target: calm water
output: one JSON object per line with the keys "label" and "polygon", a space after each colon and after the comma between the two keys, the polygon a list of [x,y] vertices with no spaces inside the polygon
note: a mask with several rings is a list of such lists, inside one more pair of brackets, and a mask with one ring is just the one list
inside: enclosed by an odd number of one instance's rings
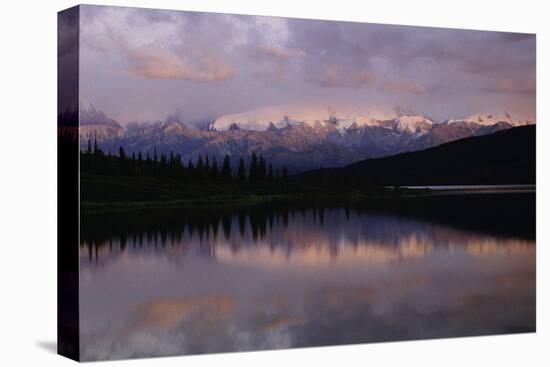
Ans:
{"label": "calm water", "polygon": [[484,194],[493,193],[524,193],[526,192],[535,193],[536,189],[536,185],[522,184],[524,185],[448,185],[426,186],[404,186],[404,188],[415,189],[428,189],[437,192],[444,192],[448,193],[451,192],[455,194],[479,194],[486,193]]}
{"label": "calm water", "polygon": [[[434,202],[423,205],[418,216],[400,205],[313,207],[268,207],[251,210],[226,210],[183,212],[150,212],[85,219],[81,247],[80,305],[82,358],[88,360],[281,348],[531,331],[535,331],[535,256],[533,195],[503,195],[485,202],[478,199],[453,204]],[[501,206],[492,211],[490,203]],[[456,215],[441,215],[442,211]]]}

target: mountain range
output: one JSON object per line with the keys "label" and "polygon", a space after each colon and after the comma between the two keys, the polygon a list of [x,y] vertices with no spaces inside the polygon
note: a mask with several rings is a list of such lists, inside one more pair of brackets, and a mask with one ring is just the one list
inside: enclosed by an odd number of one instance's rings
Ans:
{"label": "mountain range", "polygon": [[[418,151],[462,138],[484,135],[518,126],[534,124],[533,121],[512,118],[508,113],[488,113],[440,122],[435,122],[427,116],[398,110],[390,112],[343,109],[335,110],[329,107],[311,106],[304,107],[284,106],[260,109],[242,113],[223,116],[200,128],[178,121],[169,120],[147,123],[136,123],[123,126],[100,110],[88,104],[80,103],[79,110],[80,127],[79,132],[81,149],[85,149],[90,141],[96,140],[101,149],[115,154],[121,146],[128,154],[142,152],[152,154],[155,148],[158,154],[172,152],[180,155],[184,161],[197,159],[199,155],[215,156],[220,160],[226,153],[232,158],[234,167],[240,157],[248,158],[254,152],[261,154],[276,167],[286,165],[291,173],[295,173],[315,168],[344,166],[363,159],[389,156],[405,152]],[[60,116],[74,118],[75,114],[64,111]]]}

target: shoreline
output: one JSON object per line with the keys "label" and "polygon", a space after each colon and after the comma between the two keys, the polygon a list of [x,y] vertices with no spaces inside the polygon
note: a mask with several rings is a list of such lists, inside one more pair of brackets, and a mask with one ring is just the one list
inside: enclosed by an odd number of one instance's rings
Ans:
{"label": "shoreline", "polygon": [[437,189],[425,187],[388,187],[378,190],[359,191],[305,194],[301,193],[277,194],[256,194],[232,196],[228,195],[199,197],[194,199],[155,200],[149,201],[113,201],[109,202],[89,201],[81,201],[80,215],[110,214],[137,211],[191,209],[241,208],[261,205],[290,203],[295,204],[309,204],[344,205],[364,203],[368,201],[393,203],[397,201],[418,198],[431,198],[440,196],[467,195],[529,194],[536,194],[535,185],[521,185],[531,187],[527,189],[519,189],[510,187],[515,185],[494,185],[490,188],[477,189],[473,188],[467,189],[463,186],[444,189]]}

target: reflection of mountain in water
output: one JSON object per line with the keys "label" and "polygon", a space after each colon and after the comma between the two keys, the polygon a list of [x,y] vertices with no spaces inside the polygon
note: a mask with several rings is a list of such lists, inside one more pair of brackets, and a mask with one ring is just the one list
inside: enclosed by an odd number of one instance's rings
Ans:
{"label": "reflection of mountain in water", "polygon": [[83,217],[80,250],[80,336],[83,360],[237,351],[509,333],[535,331],[535,275],[534,194],[499,194],[495,195],[464,195],[388,200],[363,204],[340,203],[324,206],[313,203],[277,203],[237,208],[148,211],[103,216]]}
{"label": "reflection of mountain in water", "polygon": [[[124,254],[166,256],[176,262],[189,254],[218,261],[253,266],[275,267],[280,266],[324,266],[332,264],[381,263],[405,261],[424,256],[438,250],[451,251],[458,248],[471,255],[506,254],[531,248],[534,252],[532,236],[524,227],[530,216],[525,210],[516,211],[522,201],[531,202],[532,195],[503,195],[486,197],[475,195],[460,199],[461,205],[448,206],[450,199],[438,198],[436,202],[425,202],[417,217],[411,217],[404,204],[397,210],[388,211],[389,205],[367,207],[359,205],[333,208],[276,206],[229,210],[181,212],[141,213],[125,216],[121,215],[114,221],[105,217],[94,217],[86,220],[82,235],[81,265],[94,267]],[[469,211],[468,199],[484,204],[497,200],[513,214],[507,217],[502,210],[494,211],[493,205],[478,206],[474,212]],[[432,220],[440,210],[448,211],[451,207],[456,216],[454,223]],[[467,225],[472,218],[484,221],[475,226]],[[502,224],[500,233],[494,230]]]}

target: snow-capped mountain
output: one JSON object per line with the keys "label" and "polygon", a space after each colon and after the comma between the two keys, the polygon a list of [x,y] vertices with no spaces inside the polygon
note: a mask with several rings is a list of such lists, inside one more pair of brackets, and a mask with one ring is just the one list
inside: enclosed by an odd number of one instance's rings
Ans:
{"label": "snow-capped mountain", "polygon": [[103,111],[97,109],[92,105],[88,103],[81,101],[79,111],[80,115],[79,118],[81,126],[86,125],[102,125],[111,126],[116,128],[120,128],[121,126],[118,122],[111,118],[105,115]]}
{"label": "snow-capped mountain", "polygon": [[370,126],[380,126],[390,129],[411,134],[422,134],[428,132],[434,122],[428,118],[420,115],[406,114],[401,112],[387,111],[376,109],[361,109],[345,107],[333,108],[329,106],[319,106],[284,105],[258,109],[241,113],[223,116],[217,119],[213,124],[216,130],[223,131],[236,126],[245,130],[264,131],[271,127],[282,128],[292,125],[305,125],[318,128],[328,125],[334,125],[342,131],[351,127],[354,128]]}
{"label": "snow-capped mountain", "polygon": [[124,134],[125,130],[117,121],[109,117],[102,111],[97,109],[92,105],[86,102],[80,101],[79,114],[79,134],[82,139],[89,140],[97,140],[101,141],[120,137]]}
{"label": "snow-capped mountain", "polygon": [[432,127],[434,123],[430,119],[420,115],[399,115],[393,119],[394,124],[393,124],[392,128],[398,131],[407,133],[415,135],[422,135],[428,133]]}
{"label": "snow-capped mountain", "polygon": [[451,119],[446,122],[450,124],[455,123],[462,123],[466,122],[480,125],[489,126],[497,124],[502,122],[507,123],[513,126],[520,126],[529,125],[535,122],[528,119],[524,119],[514,118],[507,112],[501,113],[484,113],[472,115],[462,119]]}
{"label": "snow-capped mountain", "polygon": [[80,112],[80,140],[83,150],[87,147],[88,140],[97,140],[103,151],[115,153],[121,145],[129,153],[134,152],[151,153],[156,149],[158,153],[179,153],[185,161],[197,159],[199,155],[216,156],[220,161],[226,153],[232,157],[234,167],[241,156],[247,158],[254,152],[264,155],[269,162],[276,166],[286,165],[293,173],[314,168],[346,165],[366,158],[386,156],[408,151],[416,151],[466,137],[482,135],[534,122],[513,118],[508,114],[482,114],[438,123],[423,115],[411,113],[348,109],[335,109],[328,107],[302,107],[290,106],[262,109],[221,117],[199,129],[178,121],[169,121],[128,125],[124,127],[103,112],[89,105],[82,105]]}

